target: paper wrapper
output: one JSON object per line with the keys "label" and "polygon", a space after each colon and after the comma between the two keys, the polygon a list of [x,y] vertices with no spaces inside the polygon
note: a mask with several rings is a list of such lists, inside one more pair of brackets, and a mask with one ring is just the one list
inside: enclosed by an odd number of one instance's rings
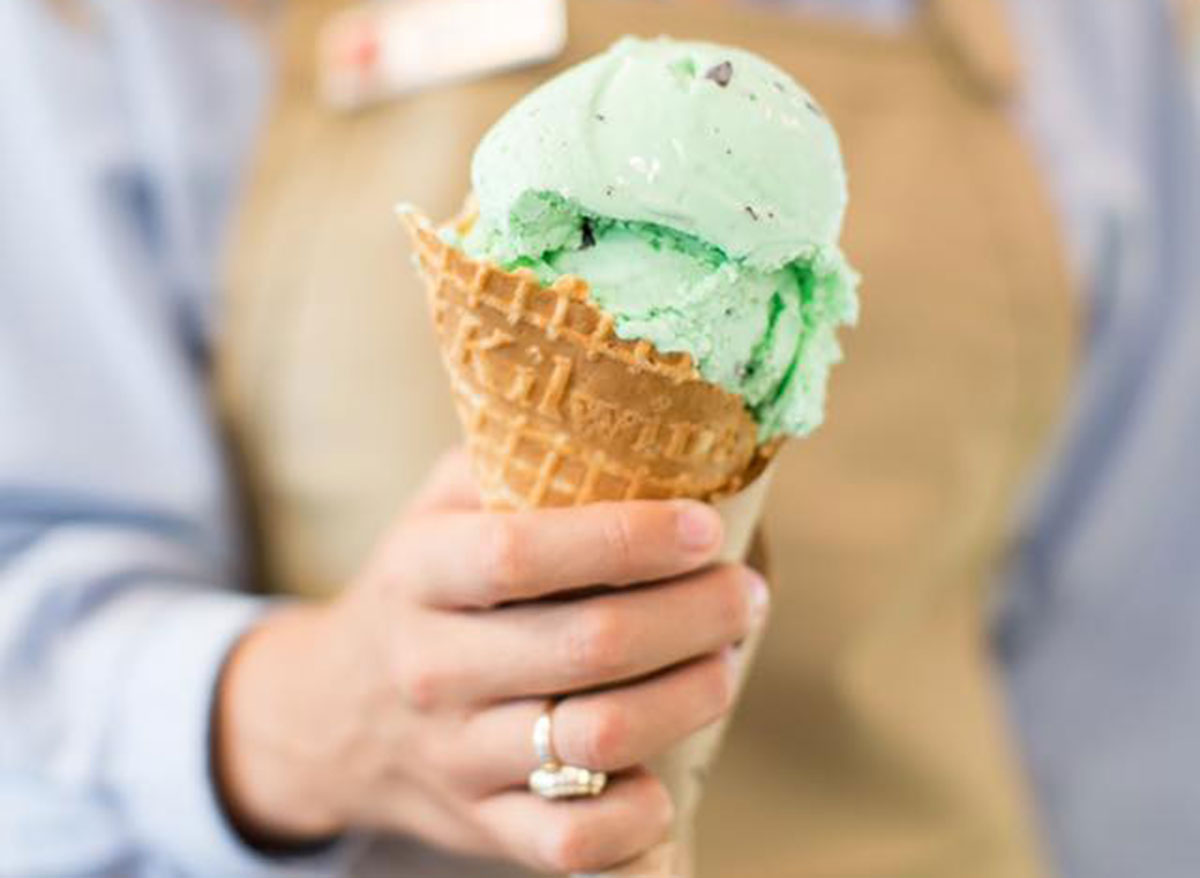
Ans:
{"label": "paper wrapper", "polygon": [[[693,878],[694,826],[707,775],[717,754],[727,723],[723,720],[694,734],[656,761],[651,768],[668,788],[676,809],[675,821],[669,839],[635,861],[609,871],[579,875],[572,878]],[[759,523],[774,469],[772,464],[746,489],[714,504],[724,523],[726,537],[721,561],[740,562],[746,558]],[[742,643],[743,659],[740,664],[743,680],[751,663],[761,635],[761,630]]]}

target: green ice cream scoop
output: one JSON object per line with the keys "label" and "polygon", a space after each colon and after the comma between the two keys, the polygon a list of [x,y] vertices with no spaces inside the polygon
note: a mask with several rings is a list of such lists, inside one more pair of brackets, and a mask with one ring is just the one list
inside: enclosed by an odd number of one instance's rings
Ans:
{"label": "green ice cream scoop", "polygon": [[821,423],[829,367],[840,358],[835,329],[857,317],[856,278],[837,247],[846,201],[846,182],[836,134],[816,102],[786,74],[750,52],[708,44],[625,38],[603,53],[555,78],[519,102],[488,132],[475,154],[472,176],[480,217],[463,245],[469,253],[509,268],[530,267],[547,283],[567,273],[588,281],[595,303],[613,315],[621,338],[651,340],[659,350],[691,353],[703,377],[742,397],[758,423],[762,441],[780,434],[805,435]]}

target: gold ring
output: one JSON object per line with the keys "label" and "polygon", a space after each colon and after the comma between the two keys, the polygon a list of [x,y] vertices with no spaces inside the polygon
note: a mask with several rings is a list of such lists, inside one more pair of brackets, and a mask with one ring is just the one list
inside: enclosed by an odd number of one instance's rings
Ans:
{"label": "gold ring", "polygon": [[534,725],[533,736],[533,746],[540,766],[529,775],[528,784],[530,791],[544,799],[552,800],[599,796],[607,785],[607,773],[581,767],[562,764],[553,746],[553,712],[557,704],[552,701],[547,703]]}

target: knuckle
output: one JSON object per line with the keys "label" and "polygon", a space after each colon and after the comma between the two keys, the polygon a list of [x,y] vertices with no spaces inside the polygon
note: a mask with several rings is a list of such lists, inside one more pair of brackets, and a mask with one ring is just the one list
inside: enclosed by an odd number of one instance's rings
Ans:
{"label": "knuckle", "polygon": [[577,676],[590,679],[600,676],[609,676],[620,673],[626,667],[628,652],[628,636],[620,613],[611,608],[603,607],[593,607],[578,614],[577,619],[567,630],[566,645],[568,665]]}
{"label": "knuckle", "polygon": [[588,767],[600,770],[609,770],[624,767],[625,758],[628,751],[631,728],[625,713],[617,706],[601,702],[594,707],[586,723],[581,745],[581,755]]}
{"label": "knuckle", "polygon": [[418,712],[429,712],[443,703],[449,686],[449,676],[436,665],[426,660],[411,660],[402,663],[397,672],[397,686],[404,703]]}
{"label": "knuckle", "polygon": [[635,550],[635,540],[634,536],[635,526],[631,512],[623,506],[617,505],[612,508],[612,514],[605,517],[603,528],[604,542],[607,550],[620,564],[628,564],[633,558]]}
{"label": "knuckle", "polygon": [[484,539],[484,557],[487,579],[485,591],[486,601],[493,604],[502,602],[514,596],[525,576],[528,563],[525,543],[518,525],[508,516],[496,516],[492,520]]}
{"label": "knuckle", "polygon": [[411,568],[413,551],[412,538],[413,525],[406,520],[394,526],[380,542],[371,559],[370,568],[371,578],[378,581],[386,590],[395,589],[406,578],[405,574]]}
{"label": "knuckle", "polygon": [[545,852],[543,858],[550,869],[563,873],[574,873],[600,867],[605,864],[596,861],[592,840],[594,835],[590,830],[587,822],[578,816],[572,815],[562,819],[544,835]]}

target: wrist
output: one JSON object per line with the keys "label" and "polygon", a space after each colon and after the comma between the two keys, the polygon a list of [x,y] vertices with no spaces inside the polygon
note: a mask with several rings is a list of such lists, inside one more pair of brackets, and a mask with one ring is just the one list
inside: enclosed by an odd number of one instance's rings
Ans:
{"label": "wrist", "polygon": [[337,716],[337,626],[330,606],[298,605],[281,609],[245,634],[230,652],[219,682],[212,722],[213,769],[218,793],[230,822],[245,841],[262,851],[298,850],[324,843],[344,831],[336,753],[326,737],[331,716]]}

